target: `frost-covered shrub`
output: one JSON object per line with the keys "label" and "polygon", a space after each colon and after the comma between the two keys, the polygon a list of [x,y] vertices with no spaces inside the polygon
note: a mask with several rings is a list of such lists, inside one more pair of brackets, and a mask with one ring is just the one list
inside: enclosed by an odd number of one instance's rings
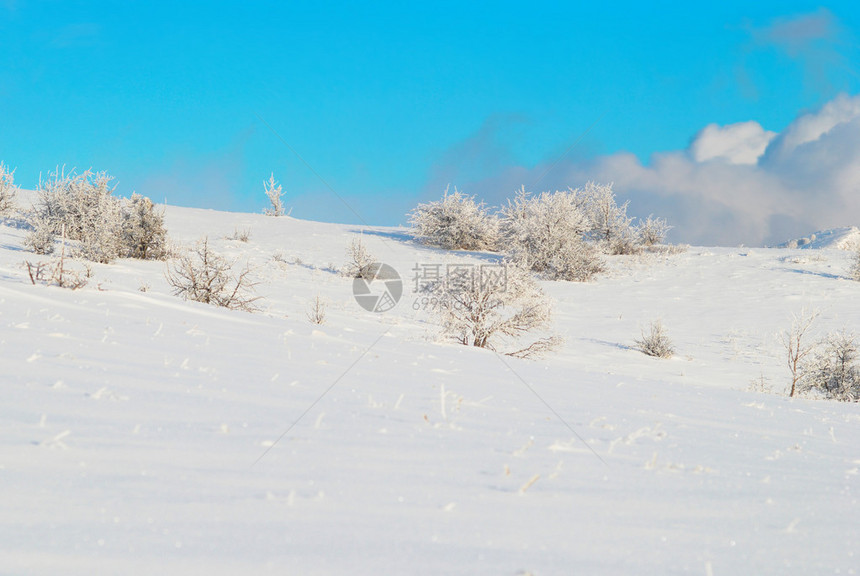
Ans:
{"label": "frost-covered shrub", "polygon": [[311,305],[306,315],[310,322],[316,324],[321,325],[326,322],[326,313],[327,303],[318,295],[317,295]]}
{"label": "frost-covered shrub", "polygon": [[247,265],[238,275],[232,271],[235,263],[214,252],[209,246],[206,237],[178,258],[167,263],[166,279],[173,288],[173,294],[186,299],[236,310],[257,311],[255,302],[260,298],[252,294],[257,283],[250,278],[251,270]]}
{"label": "frost-covered shrub", "polygon": [[640,222],[636,227],[636,235],[638,243],[646,247],[655,246],[663,244],[668,233],[671,228],[665,219],[650,216],[645,220]]}
{"label": "frost-covered shrub", "polygon": [[97,173],[87,171],[79,175],[69,175],[59,172],[50,175],[45,183],[40,183],[38,200],[31,218],[33,226],[33,238],[26,241],[30,245],[45,244],[44,238],[41,242],[34,236],[52,234],[56,237],[63,235],[70,240],[77,241],[76,254],[90,260],[98,262],[110,262],[122,253],[122,209],[120,200],[112,195],[113,190],[109,185],[112,178],[103,172]]}
{"label": "frost-covered shrub", "polygon": [[628,202],[619,206],[616,201],[612,184],[606,185],[589,182],[583,188],[572,191],[579,206],[587,219],[589,228],[586,233],[586,237],[597,244],[601,251],[607,254],[628,254],[637,252],[639,248],[637,231],[631,224],[632,220],[626,213]]}
{"label": "frost-covered shrub", "polygon": [[266,215],[278,217],[285,215],[285,208],[281,199],[284,194],[282,187],[274,178],[273,172],[269,180],[264,183],[264,187],[265,193],[271,205],[263,211]]}
{"label": "frost-covered shrub", "polygon": [[461,193],[455,189],[453,195],[446,189],[442,200],[420,204],[411,212],[410,221],[418,237],[427,244],[450,250],[495,250],[498,238],[498,219],[490,214],[483,203],[477,203],[474,198]]}
{"label": "frost-covered shrub", "polygon": [[425,290],[428,296],[425,300],[430,310],[440,319],[443,332],[446,336],[463,345],[480,347],[498,351],[501,347],[514,348],[504,353],[519,357],[536,356],[549,351],[562,342],[557,336],[547,335],[524,346],[522,341],[525,336],[534,331],[544,331],[549,327],[551,318],[551,303],[528,272],[514,265],[482,266],[466,277],[462,276],[449,277],[428,285]]}
{"label": "frost-covered shrub", "polygon": [[360,278],[372,280],[377,267],[372,266],[377,261],[370,253],[365,246],[361,237],[352,240],[347,250],[348,261],[344,269],[343,274],[352,278]]}
{"label": "frost-covered shrub", "polygon": [[54,240],[61,236],[72,241],[73,254],[95,262],[108,263],[119,257],[154,259],[165,258],[167,250],[163,214],[159,212],[148,198],[135,194],[128,201],[113,195],[112,178],[106,172],[95,173],[88,171],[78,175],[57,171],[39,186],[37,202],[30,216],[31,231],[25,240],[26,245],[38,253],[49,253],[53,248]]}
{"label": "frost-covered shrub", "polygon": [[533,271],[550,280],[586,281],[604,269],[602,261],[595,248],[584,240],[584,235],[590,230],[590,221],[578,204],[576,194],[571,191],[544,192],[538,195],[532,195],[521,188],[516,195],[502,210],[501,221],[501,233],[502,243],[514,263],[525,269]]}
{"label": "frost-covered shrub", "polygon": [[627,215],[629,202],[618,205],[612,185],[607,185],[588,182],[584,187],[570,191],[575,195],[578,205],[586,216],[589,223],[589,228],[585,235],[588,240],[594,242],[603,253],[611,255],[640,253],[643,249],[662,244],[671,228],[664,219],[651,216],[635,225],[632,218]]}
{"label": "frost-covered shrub", "polygon": [[809,359],[803,366],[803,374],[799,384],[802,392],[814,391],[834,400],[854,402],[860,400],[860,363],[858,363],[858,346],[856,340],[852,334],[842,331],[830,335],[816,346]]}
{"label": "frost-covered shrub", "polygon": [[18,189],[14,182],[14,170],[10,171],[6,165],[0,162],[0,217],[6,216],[15,210],[15,201]]}
{"label": "frost-covered shrub", "polygon": [[674,348],[661,321],[658,320],[651,323],[649,332],[642,331],[642,338],[635,341],[637,349],[647,355],[662,358],[670,358],[674,353]]}
{"label": "frost-covered shrub", "polygon": [[167,234],[164,224],[164,212],[157,209],[150,199],[134,193],[125,206],[123,212],[122,239],[123,255],[127,257],[142,259],[161,260],[166,258],[168,253]]}

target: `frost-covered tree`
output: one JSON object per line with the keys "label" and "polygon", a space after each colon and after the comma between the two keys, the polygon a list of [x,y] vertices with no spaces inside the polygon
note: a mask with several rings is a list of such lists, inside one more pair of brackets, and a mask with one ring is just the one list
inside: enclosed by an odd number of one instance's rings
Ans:
{"label": "frost-covered tree", "polygon": [[420,204],[410,213],[410,221],[417,235],[424,243],[450,250],[495,250],[498,238],[498,219],[489,213],[485,205],[475,201],[474,197],[464,195],[456,189],[452,195],[447,187],[441,200]]}
{"label": "frost-covered tree", "polygon": [[576,194],[570,191],[545,192],[534,196],[521,187],[516,196],[502,209],[501,222],[502,244],[514,263],[547,279],[555,280],[586,281],[604,269],[600,256],[592,245],[583,240],[590,227],[590,221],[578,204]]}
{"label": "frost-covered tree", "polygon": [[547,335],[526,344],[522,341],[532,332],[546,332],[550,325],[551,317],[551,303],[528,272],[512,264],[496,266],[483,266],[477,269],[469,277],[451,276],[429,284],[424,289],[428,296],[426,302],[430,310],[440,319],[443,332],[446,336],[463,345],[486,348],[519,357],[536,356],[551,350],[562,342],[557,336]]}
{"label": "frost-covered tree", "polygon": [[253,294],[256,283],[251,278],[251,270],[247,265],[238,274],[233,271],[235,263],[218,254],[210,248],[207,237],[175,259],[168,262],[165,276],[173,289],[174,294],[186,300],[191,300],[236,310],[257,311],[255,303],[259,298]]}
{"label": "frost-covered tree", "polygon": [[0,217],[6,216],[15,210],[15,201],[18,189],[14,182],[14,170],[9,170],[4,163],[0,162]]}
{"label": "frost-covered tree", "polygon": [[149,198],[133,193],[125,206],[123,212],[122,241],[124,256],[133,258],[161,260],[167,257],[167,234],[164,224],[164,214],[162,210],[158,210]]}
{"label": "frost-covered tree", "polygon": [[264,187],[265,193],[271,205],[263,211],[267,215],[276,217],[285,215],[285,208],[281,199],[285,192],[283,192],[282,187],[274,178],[274,174],[272,173],[269,180],[264,183]]}

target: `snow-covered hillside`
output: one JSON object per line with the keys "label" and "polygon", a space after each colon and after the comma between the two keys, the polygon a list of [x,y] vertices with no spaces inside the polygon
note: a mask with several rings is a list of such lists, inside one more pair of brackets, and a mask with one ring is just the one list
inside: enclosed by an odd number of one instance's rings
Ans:
{"label": "snow-covered hillside", "polygon": [[[555,301],[555,328],[567,341],[560,351],[534,362],[437,341],[431,319],[413,307],[412,270],[423,263],[493,261],[493,254],[447,254],[418,244],[404,231],[167,207],[167,224],[172,239],[186,244],[205,236],[218,251],[256,266],[263,312],[250,314],[183,301],[170,294],[162,263],[125,260],[94,267],[90,285],[77,291],[31,284],[22,263],[44,259],[22,248],[25,231],[8,221],[0,227],[0,345],[3,361],[0,450],[0,574],[350,574],[548,575],[553,574],[853,574],[860,569],[860,409],[857,405],[792,398],[781,394],[789,380],[778,335],[802,307],[821,310],[817,331],[860,327],[859,284],[847,279],[851,254],[834,250],[693,248],[678,256],[612,257],[609,272],[590,283],[541,283]],[[395,267],[404,278],[405,294],[396,308],[381,315],[364,311],[352,297],[352,281],[337,274],[350,241],[360,234],[375,257]],[[631,348],[642,327],[662,318],[679,353],[671,360],[652,359]],[[311,324],[305,316],[317,294],[328,303],[326,324]],[[749,390],[753,382],[771,386],[778,394]],[[248,243],[226,238],[250,228]]]}
{"label": "snow-covered hillside", "polygon": [[860,230],[856,227],[841,227],[817,232],[805,237],[788,241],[778,246],[782,248],[792,248],[815,249],[832,248],[844,250],[855,250],[860,248]]}

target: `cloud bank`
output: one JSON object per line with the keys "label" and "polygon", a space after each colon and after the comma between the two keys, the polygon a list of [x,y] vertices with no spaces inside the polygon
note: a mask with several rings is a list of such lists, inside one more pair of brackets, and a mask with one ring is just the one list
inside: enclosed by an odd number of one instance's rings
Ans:
{"label": "cloud bank", "polygon": [[549,161],[533,167],[509,166],[490,179],[455,181],[466,193],[475,194],[491,204],[500,204],[522,185],[535,191],[581,186],[587,181],[614,182],[618,197],[630,200],[630,214],[643,217],[652,214],[667,218],[674,227],[671,238],[675,241],[709,245],[761,245],[774,244],[818,230],[842,226],[860,225],[860,97],[841,94],[819,109],[801,114],[780,133],[768,131],[754,121],[721,126],[712,124],[699,131],[685,150],[656,153],[644,164],[633,154],[621,153],[584,160],[560,162],[537,186],[533,185],[554,162]]}

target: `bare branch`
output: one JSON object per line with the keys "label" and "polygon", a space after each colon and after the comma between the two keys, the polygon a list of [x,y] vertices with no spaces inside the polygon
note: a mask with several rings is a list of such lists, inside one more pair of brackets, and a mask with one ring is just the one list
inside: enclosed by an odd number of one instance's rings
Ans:
{"label": "bare branch", "polygon": [[253,295],[254,288],[260,283],[251,279],[252,271],[248,265],[236,276],[233,272],[234,263],[215,253],[209,247],[208,238],[204,238],[192,248],[168,264],[165,275],[169,283],[174,289],[174,294],[188,300],[197,301],[231,309],[253,312],[259,310],[254,303],[261,298]]}

